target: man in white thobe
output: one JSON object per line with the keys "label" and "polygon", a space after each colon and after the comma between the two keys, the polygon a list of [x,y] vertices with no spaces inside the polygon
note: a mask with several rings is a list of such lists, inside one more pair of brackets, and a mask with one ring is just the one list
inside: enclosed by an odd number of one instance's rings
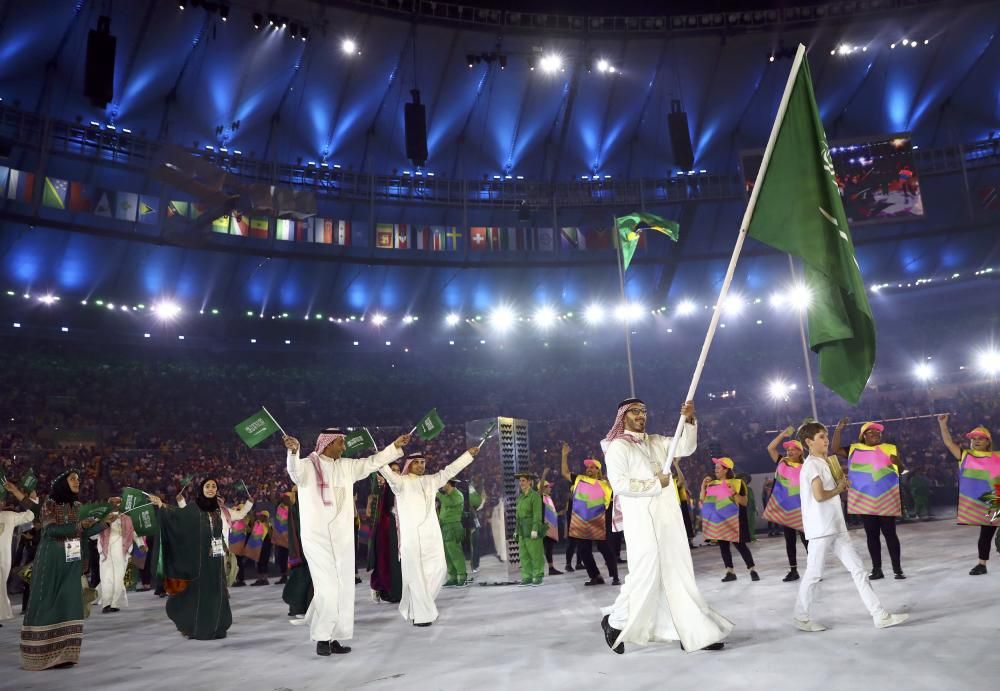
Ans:
{"label": "man in white thobe", "polygon": [[402,593],[399,610],[403,618],[420,627],[430,626],[438,617],[435,600],[445,581],[447,570],[442,533],[435,509],[435,499],[438,491],[450,480],[471,463],[479,451],[478,447],[472,447],[440,471],[431,475],[425,475],[426,460],[421,453],[411,454],[400,475],[385,466],[380,471],[395,495],[399,535],[399,546],[402,581]]}
{"label": "man in white thobe", "polygon": [[353,484],[403,455],[401,449],[409,440],[409,435],[403,435],[377,454],[363,459],[341,459],[345,447],[344,432],[330,427],[320,434],[314,452],[305,459],[299,458],[300,443],[292,437],[284,437],[287,450],[287,470],[292,481],[298,486],[302,548],[314,583],[314,596],[306,614],[305,623],[309,625],[311,639],[317,642],[317,655],[346,654],[351,649],[338,641],[353,638],[355,587],[355,561]]}
{"label": "man in white thobe", "polygon": [[[136,535],[131,519],[128,515],[120,514],[110,525],[108,529],[90,538],[97,541],[99,557],[99,601],[103,606],[103,613],[117,612],[128,605],[124,580],[128,564],[128,556],[134,544],[144,548],[142,540]],[[111,502],[117,509],[122,501],[115,497]]]}
{"label": "man in white thobe", "polygon": [[13,548],[13,538],[16,528],[31,524],[35,517],[34,512],[28,508],[32,505],[25,494],[13,483],[7,481],[4,485],[5,489],[21,503],[21,511],[0,510],[0,620],[12,619],[14,616],[8,596],[6,586],[11,567]]}
{"label": "man in white thobe", "polygon": [[[667,459],[671,438],[645,434],[647,408],[641,400],[632,398],[620,403],[615,424],[603,442],[608,476],[620,509],[628,551],[629,572],[614,604],[603,610],[602,626],[608,646],[616,653],[623,654],[625,641],[640,644],[679,640],[684,650],[720,649],[733,624],[713,610],[704,600],[697,586],[676,488],[672,484]],[[675,454],[679,458],[691,455],[698,445],[693,401],[681,407],[686,420]]]}

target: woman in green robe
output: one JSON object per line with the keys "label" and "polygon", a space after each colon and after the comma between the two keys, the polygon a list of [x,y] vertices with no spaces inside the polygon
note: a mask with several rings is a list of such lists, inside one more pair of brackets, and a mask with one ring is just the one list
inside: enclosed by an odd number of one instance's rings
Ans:
{"label": "woman in green robe", "polygon": [[80,503],[76,500],[80,485],[79,472],[68,469],[53,481],[49,497],[42,510],[42,528],[40,544],[32,566],[32,581],[28,611],[23,622],[21,634],[21,663],[23,669],[33,671],[72,665],[78,663],[82,643],[84,611],[82,576],[88,551],[87,540],[106,529],[118,514],[113,512],[100,521],[91,518],[79,519]]}
{"label": "woman in green robe", "polygon": [[304,615],[307,611],[314,594],[311,576],[303,554],[301,540],[301,527],[298,500],[298,485],[293,485],[292,490],[288,493],[289,503],[289,555],[288,559],[289,575],[282,594],[283,601],[289,605],[288,616]]}
{"label": "woman in green robe", "polygon": [[217,497],[218,486],[214,479],[206,479],[199,486],[195,502],[183,508],[168,506],[157,497],[150,498],[160,509],[161,532],[165,587],[168,597],[166,612],[181,633],[187,637],[198,640],[210,640],[224,638],[232,622],[226,579],[225,556],[227,546],[222,536],[222,518]]}

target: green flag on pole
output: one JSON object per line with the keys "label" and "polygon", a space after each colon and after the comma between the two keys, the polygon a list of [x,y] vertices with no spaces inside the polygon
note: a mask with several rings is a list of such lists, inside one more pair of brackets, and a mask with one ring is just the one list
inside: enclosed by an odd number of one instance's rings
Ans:
{"label": "green flag on pole", "polygon": [[773,148],[765,158],[755,184],[759,188],[747,229],[749,235],[770,246],[800,258],[804,266],[804,278],[811,297],[808,313],[809,347],[818,354],[820,381],[848,402],[857,403],[872,373],[876,350],[875,325],[858,264],[814,93],[804,49],[800,47],[802,58],[789,95],[785,112],[772,134]]}
{"label": "green flag on pole", "polygon": [[423,441],[428,441],[438,436],[445,426],[435,408],[422,418],[414,430]]}
{"label": "green flag on pole", "polygon": [[633,212],[624,216],[616,218],[616,245],[621,247],[624,269],[627,270],[640,240],[640,235],[643,230],[651,230],[662,233],[676,242],[679,238],[679,225],[676,221],[668,220],[650,213]]}
{"label": "green flag on pole", "polygon": [[246,444],[252,448],[271,436],[280,429],[277,423],[263,407],[260,411],[235,426],[235,431]]}
{"label": "green flag on pole", "polygon": [[342,456],[349,458],[356,458],[364,452],[368,450],[374,450],[376,447],[374,440],[366,428],[362,428],[346,435],[345,440],[345,449]]}
{"label": "green flag on pole", "polygon": [[29,494],[37,488],[37,478],[34,473],[33,469],[29,469],[22,477],[19,484],[24,493]]}
{"label": "green flag on pole", "polygon": [[156,516],[156,510],[146,493],[135,488],[127,487],[122,490],[122,498],[121,513],[130,515],[136,534],[140,536],[149,536],[157,533],[158,527]]}
{"label": "green flag on pole", "polygon": [[244,481],[239,479],[234,486],[237,492],[241,492],[245,493],[250,498],[250,494]]}
{"label": "green flag on pole", "polygon": [[103,520],[108,514],[114,511],[114,507],[109,503],[103,502],[92,502],[94,503],[83,504],[79,509],[78,516],[81,520],[86,519],[93,519],[97,521]]}

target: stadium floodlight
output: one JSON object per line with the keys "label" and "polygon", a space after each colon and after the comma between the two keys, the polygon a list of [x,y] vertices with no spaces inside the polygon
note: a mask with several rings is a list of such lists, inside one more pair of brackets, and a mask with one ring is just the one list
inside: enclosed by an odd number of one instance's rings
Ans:
{"label": "stadium floodlight", "polygon": [[341,43],[341,50],[344,54],[349,55],[359,54],[357,43],[353,39],[349,38],[345,38]]}
{"label": "stadium floodlight", "polygon": [[738,294],[734,293],[727,296],[723,306],[724,312],[732,316],[739,315],[743,310],[745,306],[745,301],[743,297]]}
{"label": "stadium floodlight", "polygon": [[783,379],[776,379],[769,382],[767,389],[769,395],[775,402],[788,401],[787,392],[790,387]]}
{"label": "stadium floodlight", "polygon": [[164,300],[154,305],[152,310],[160,320],[168,321],[178,317],[182,310],[180,306],[173,302],[168,300]]}
{"label": "stadium floodlight", "polygon": [[461,318],[459,314],[455,313],[451,313],[446,316],[445,321],[447,326],[454,327],[460,322]]}
{"label": "stadium floodlight", "polygon": [[533,316],[533,320],[538,328],[543,329],[550,328],[557,321],[557,315],[554,309],[549,306],[542,306],[537,309]]}
{"label": "stadium floodlight", "polygon": [[553,52],[542,57],[539,64],[544,73],[551,74],[561,70],[563,66],[563,60],[561,56]]}
{"label": "stadium floodlight", "polygon": [[512,308],[506,306],[500,306],[492,311],[489,318],[491,324],[500,332],[504,332],[510,329],[516,320],[517,316]]}
{"label": "stadium floodlight", "polygon": [[594,325],[600,324],[603,320],[605,316],[604,308],[598,304],[592,304],[585,309],[584,316],[585,321],[589,324]]}
{"label": "stadium floodlight", "polygon": [[979,353],[977,357],[977,368],[984,374],[991,377],[995,377],[1000,375],[1000,352],[994,349],[987,349]]}
{"label": "stadium floodlight", "polygon": [[381,326],[387,321],[387,317],[383,314],[377,312],[371,319],[372,323],[377,327]]}
{"label": "stadium floodlight", "polygon": [[616,310],[615,315],[618,320],[630,323],[640,321],[645,315],[647,310],[641,303],[622,303]]}
{"label": "stadium floodlight", "polygon": [[917,365],[914,369],[914,376],[920,381],[930,381],[934,376],[934,368],[930,363],[924,362]]}
{"label": "stadium floodlight", "polygon": [[696,309],[696,304],[692,300],[684,299],[678,304],[676,312],[678,316],[688,316],[694,313]]}
{"label": "stadium floodlight", "polygon": [[404,324],[412,324],[415,318],[411,315],[406,315],[402,320]]}
{"label": "stadium floodlight", "polygon": [[50,294],[47,294],[39,297],[39,301],[46,305],[51,305],[55,303],[57,299],[56,297]]}

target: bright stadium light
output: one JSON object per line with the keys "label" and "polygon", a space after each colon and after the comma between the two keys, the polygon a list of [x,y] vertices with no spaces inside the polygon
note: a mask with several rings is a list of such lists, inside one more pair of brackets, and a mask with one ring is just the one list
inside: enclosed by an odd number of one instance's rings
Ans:
{"label": "bright stadium light", "polygon": [[550,328],[557,321],[557,315],[554,309],[548,306],[542,306],[535,311],[533,318],[533,320],[538,328],[545,329]]}
{"label": "bright stadium light", "polygon": [[56,297],[50,294],[47,294],[39,297],[39,301],[46,305],[51,305],[55,303],[57,299]]}
{"label": "bright stadium light", "polygon": [[410,315],[406,315],[402,320],[404,324],[412,324],[414,321],[414,317]]}
{"label": "bright stadium light", "polygon": [[993,349],[989,349],[980,352],[977,356],[977,368],[984,374],[991,377],[995,377],[1000,375],[1000,352]]}
{"label": "bright stadium light", "polygon": [[934,368],[930,363],[924,362],[917,365],[914,369],[914,376],[920,381],[930,381],[934,376]]}
{"label": "bright stadium light", "polygon": [[620,321],[626,321],[630,323],[640,321],[645,315],[647,310],[641,303],[625,303],[618,306],[615,312],[616,318]]}
{"label": "bright stadium light", "polygon": [[153,306],[152,310],[160,320],[168,321],[178,317],[182,310],[178,304],[168,300],[164,300]]}
{"label": "bright stadium light", "polygon": [[584,318],[587,323],[592,325],[596,325],[601,323],[606,315],[603,307],[597,304],[592,304],[585,309],[584,314]]}
{"label": "bright stadium light", "polygon": [[350,38],[345,38],[341,43],[341,49],[344,54],[351,55],[358,53],[357,46],[356,42]]}
{"label": "bright stadium light", "polygon": [[743,310],[745,306],[745,300],[739,295],[734,293],[727,296],[723,308],[724,312],[733,316],[740,314]]}
{"label": "bright stadium light", "polygon": [[491,313],[489,319],[492,325],[500,332],[504,332],[510,329],[516,320],[517,315],[515,314],[514,310],[506,306],[500,306]]}
{"label": "bright stadium light", "polygon": [[787,392],[789,388],[788,384],[783,380],[778,379],[770,381],[767,388],[768,394],[775,402],[787,401]]}
{"label": "bright stadium light", "polygon": [[689,316],[695,312],[696,308],[696,304],[692,301],[688,299],[684,299],[678,304],[676,312],[678,316]]}
{"label": "bright stadium light", "polygon": [[550,74],[554,73],[562,69],[563,63],[562,57],[558,54],[552,53],[542,57],[539,64],[543,72]]}
{"label": "bright stadium light", "polygon": [[461,318],[457,313],[449,313],[445,319],[446,325],[451,327],[456,326],[460,322]]}
{"label": "bright stadium light", "polygon": [[383,314],[377,312],[371,319],[372,323],[377,327],[383,325],[387,321],[387,317]]}

